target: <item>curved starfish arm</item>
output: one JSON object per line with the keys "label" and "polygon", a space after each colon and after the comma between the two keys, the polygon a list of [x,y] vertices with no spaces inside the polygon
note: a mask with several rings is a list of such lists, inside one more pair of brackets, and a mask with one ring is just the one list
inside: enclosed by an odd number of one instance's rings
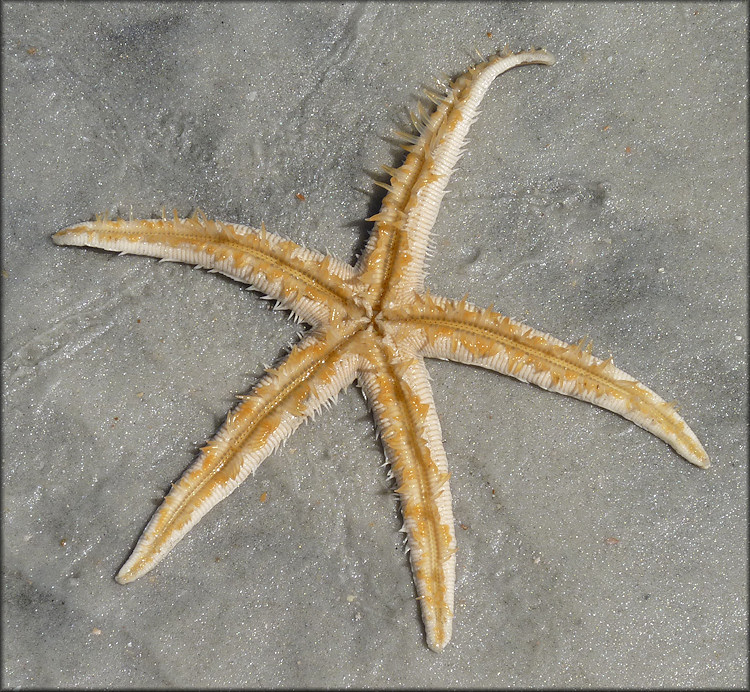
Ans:
{"label": "curved starfish arm", "polygon": [[376,221],[374,231],[358,266],[364,281],[381,293],[372,297],[377,305],[387,305],[406,296],[413,290],[422,292],[425,272],[425,262],[431,230],[435,222],[448,181],[459,160],[468,131],[478,114],[478,108],[488,88],[497,76],[516,66],[535,63],[549,65],[554,63],[554,57],[542,50],[530,50],[525,52],[497,55],[471,68],[448,87],[446,95],[438,100],[436,108],[430,116],[424,115],[418,126],[421,135],[407,148],[408,154],[404,162],[398,169],[391,171],[390,185],[381,185],[388,190],[379,213],[369,219]]}
{"label": "curved starfish arm", "polygon": [[411,306],[401,312],[398,318],[402,324],[420,328],[414,346],[423,356],[446,359],[479,366],[535,384],[543,388],[589,402],[623,416],[671,445],[677,453],[696,466],[707,468],[710,464],[708,456],[698,439],[672,405],[630,375],[614,366],[612,359],[600,360],[592,355],[589,347],[568,344],[549,335],[506,317],[490,309],[482,309],[465,302],[423,295]]}
{"label": "curved starfish arm", "polygon": [[424,363],[421,357],[408,354],[404,357],[393,346],[373,341],[358,380],[372,409],[397,487],[396,491],[400,498],[410,560],[429,647],[440,652],[450,640],[452,630],[456,544],[447,463],[442,443],[440,427]]}
{"label": "curved starfish arm", "polygon": [[126,583],[138,578],[153,568],[211,508],[234,491],[245,478],[303,422],[314,415],[324,403],[332,399],[354,380],[359,358],[347,349],[353,336],[330,333],[326,338],[312,334],[294,348],[278,368],[269,370],[259,383],[227,417],[222,427],[201,451],[200,455],[173,486],[149,522],[131,555],[115,577],[118,582]]}
{"label": "curved starfish arm", "polygon": [[201,266],[247,284],[273,298],[305,322],[317,326],[332,321],[345,312],[354,294],[351,285],[355,273],[352,267],[329,256],[308,249],[268,231],[207,219],[200,211],[188,218],[180,219],[175,212],[174,219],[110,220],[102,217],[61,230],[51,237],[57,245],[87,246],[124,253],[142,255]]}

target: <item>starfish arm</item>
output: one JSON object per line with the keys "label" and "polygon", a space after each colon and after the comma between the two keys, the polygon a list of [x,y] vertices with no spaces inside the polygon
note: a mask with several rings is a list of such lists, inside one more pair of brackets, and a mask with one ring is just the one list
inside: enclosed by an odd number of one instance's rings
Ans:
{"label": "starfish arm", "polygon": [[408,354],[404,358],[393,345],[372,342],[363,369],[358,374],[358,381],[373,411],[400,500],[412,569],[429,648],[440,652],[450,640],[452,629],[456,546],[447,463],[441,437],[441,433],[426,369],[421,357]]}
{"label": "starfish arm", "polygon": [[710,461],[700,442],[672,405],[630,375],[614,366],[612,359],[601,360],[591,355],[590,346],[571,345],[489,309],[482,309],[465,302],[423,295],[411,306],[393,317],[414,329],[412,346],[425,356],[446,359],[479,366],[535,384],[543,388],[589,402],[623,416],[671,445],[677,453],[696,466],[708,468]]}
{"label": "starfish arm", "polygon": [[515,54],[497,55],[473,67],[449,86],[446,95],[439,100],[431,116],[423,118],[418,139],[405,149],[409,152],[404,162],[392,175],[380,212],[369,220],[376,221],[374,231],[358,265],[363,279],[381,293],[372,298],[375,303],[385,305],[403,298],[413,290],[422,291],[430,234],[450,177],[458,162],[469,129],[477,116],[480,103],[493,80],[502,73],[516,66],[535,63],[549,65],[554,63],[554,57],[542,50],[532,50]]}
{"label": "starfish arm", "polygon": [[198,265],[245,283],[279,301],[281,306],[290,310],[303,321],[316,326],[328,323],[346,310],[354,294],[351,283],[355,273],[352,267],[329,256],[313,251],[265,230],[206,219],[199,211],[190,218],[180,219],[175,212],[174,219],[142,220],[110,220],[102,217],[61,230],[51,237],[56,244],[86,246]]}
{"label": "starfish arm", "polygon": [[235,409],[229,413],[222,427],[201,451],[200,455],[173,486],[149,522],[131,555],[115,577],[119,583],[126,583],[138,578],[153,568],[211,508],[235,490],[300,424],[314,415],[322,405],[335,397],[338,392],[353,382],[360,359],[348,348],[353,336],[330,333],[325,337],[312,334],[294,348],[278,368],[269,370],[250,394],[244,397]]}

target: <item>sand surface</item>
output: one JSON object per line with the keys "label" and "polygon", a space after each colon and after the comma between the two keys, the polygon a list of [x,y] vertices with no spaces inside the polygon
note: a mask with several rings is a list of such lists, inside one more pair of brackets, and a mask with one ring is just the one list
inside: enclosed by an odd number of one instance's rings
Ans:
{"label": "sand surface", "polygon": [[[543,686],[738,687],[746,686],[747,354],[747,4],[730,3],[245,4],[3,3],[3,685],[7,687]],[[299,328],[238,283],[185,266],[51,244],[50,233],[107,209],[149,218],[171,208],[267,228],[350,261],[362,247],[382,195],[368,174],[401,160],[390,133],[405,126],[421,89],[445,72],[452,76],[507,43],[514,50],[543,45],[559,58],[555,67],[522,67],[499,78],[488,93],[434,230],[436,251],[426,282],[433,292],[486,304],[568,341],[592,337],[597,352],[680,406],[713,460],[708,472],[690,466],[661,441],[613,414],[486,371],[435,361],[428,362],[448,456],[458,536],[455,634],[441,656],[427,650],[381,447],[360,390],[351,387],[333,408],[302,428],[235,493],[212,511],[150,575],[125,587],[112,580],[161,497],[219,425],[230,406],[295,339]]]}

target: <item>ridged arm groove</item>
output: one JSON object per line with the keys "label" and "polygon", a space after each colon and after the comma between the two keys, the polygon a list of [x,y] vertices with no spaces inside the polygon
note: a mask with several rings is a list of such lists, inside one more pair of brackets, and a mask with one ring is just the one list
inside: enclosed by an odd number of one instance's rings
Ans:
{"label": "ridged arm groove", "polygon": [[276,300],[306,323],[318,326],[334,321],[347,312],[357,317],[363,313],[355,304],[355,273],[353,267],[334,258],[306,248],[265,230],[208,219],[199,211],[189,218],[158,219],[110,220],[102,217],[64,229],[53,235],[54,242],[60,245],[87,246],[124,253],[141,255],[197,265],[246,283]]}
{"label": "ridged arm groove", "polygon": [[539,386],[545,389],[586,401],[619,414],[670,444],[676,452],[695,465],[705,468],[709,466],[708,456],[695,435],[672,405],[627,373],[615,366],[611,358],[602,360],[592,355],[590,347],[568,343],[488,309],[483,309],[464,301],[454,301],[423,294],[411,305],[388,312],[389,322],[408,328],[413,345],[423,356],[447,359],[487,368]]}
{"label": "ridged arm groove", "polygon": [[396,492],[399,496],[412,569],[429,648],[441,651],[450,639],[452,628],[456,544],[447,465],[439,424],[425,366],[421,357],[408,353],[399,353],[396,347],[387,343],[373,341],[358,378],[375,417],[391,472],[396,481]]}
{"label": "ridged arm groove", "polygon": [[324,337],[313,333],[293,348],[281,365],[268,371],[249,395],[240,397],[241,401],[229,414],[219,431],[202,449],[200,455],[173,486],[146,527],[132,554],[115,577],[121,583],[132,581],[152,569],[210,509],[227,496],[306,420],[313,416],[325,402],[330,400],[354,380],[359,358],[351,349],[351,342],[356,339],[356,332],[341,334],[330,332]]}
{"label": "ridged arm groove", "polygon": [[429,117],[425,112],[417,126],[421,135],[405,148],[408,153],[402,165],[392,172],[389,185],[381,184],[388,190],[379,213],[369,219],[376,222],[373,234],[358,265],[365,283],[377,288],[377,294],[372,296],[376,311],[402,298],[413,290],[423,291],[426,255],[430,241],[430,232],[434,225],[447,184],[461,156],[467,133],[478,114],[479,105],[487,90],[496,77],[515,66],[527,64],[554,64],[554,58],[544,50],[531,50],[514,54],[498,55],[478,64],[449,85],[446,95],[436,99],[436,108]]}

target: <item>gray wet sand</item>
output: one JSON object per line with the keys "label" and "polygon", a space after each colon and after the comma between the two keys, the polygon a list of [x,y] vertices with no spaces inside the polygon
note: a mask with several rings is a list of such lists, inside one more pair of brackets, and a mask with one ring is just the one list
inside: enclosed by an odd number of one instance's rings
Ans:
{"label": "gray wet sand", "polygon": [[[743,4],[261,4],[3,3],[3,340],[3,684],[7,687],[431,686],[734,687],[746,686],[746,310],[747,6]],[[420,89],[444,72],[453,75],[507,43],[513,49],[544,45],[559,58],[555,67],[525,66],[500,77],[488,94],[434,231],[436,252],[426,280],[431,291],[488,305],[564,339],[593,338],[597,355],[607,356],[669,400],[675,398],[714,462],[708,472],[691,467],[661,441],[614,415],[494,374],[454,364],[428,362],[450,466],[459,544],[454,640],[440,656],[426,648],[394,499],[367,408],[356,387],[300,431],[231,497],[214,509],[150,575],[125,587],[112,580],[158,502],[234,402],[293,341],[299,328],[237,283],[180,265],[52,245],[50,233],[107,209],[149,217],[164,206],[267,228],[349,260],[362,246],[381,195],[367,174],[401,159],[389,133],[404,126]]]}

